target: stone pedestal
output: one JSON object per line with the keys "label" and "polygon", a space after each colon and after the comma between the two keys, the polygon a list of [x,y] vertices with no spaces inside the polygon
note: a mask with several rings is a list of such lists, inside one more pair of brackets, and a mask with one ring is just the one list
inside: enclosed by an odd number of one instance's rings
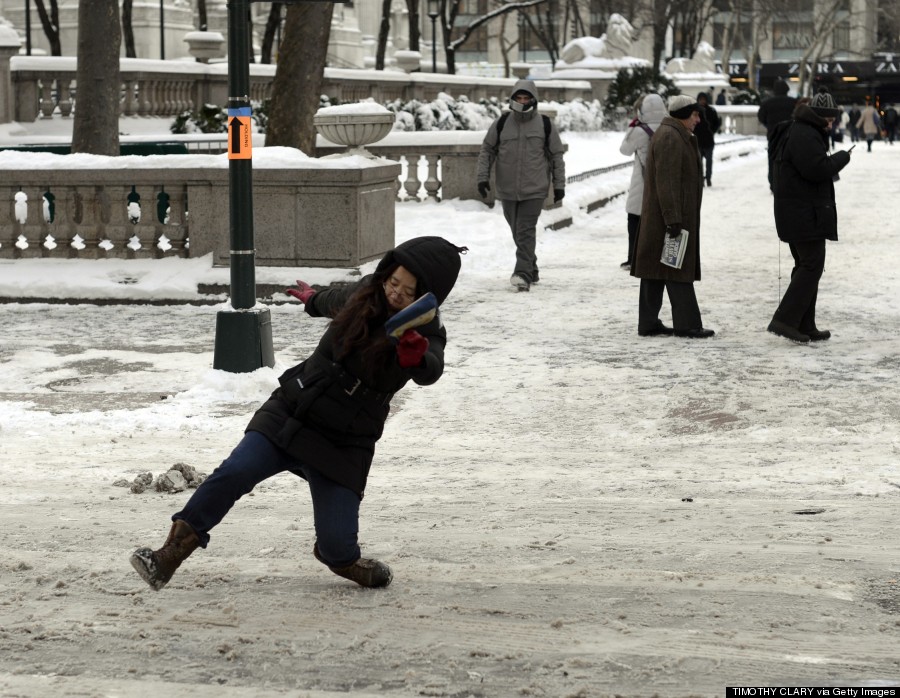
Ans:
{"label": "stone pedestal", "polygon": [[19,52],[21,44],[17,34],[12,28],[0,25],[0,123],[9,123],[14,121],[14,102],[11,79],[10,66],[10,58]]}

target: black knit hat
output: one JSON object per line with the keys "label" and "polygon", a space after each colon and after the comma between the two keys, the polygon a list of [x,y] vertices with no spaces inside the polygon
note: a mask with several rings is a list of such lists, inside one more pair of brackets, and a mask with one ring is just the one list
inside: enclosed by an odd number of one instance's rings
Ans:
{"label": "black knit hat", "polygon": [[789,85],[781,78],[777,78],[774,83],[773,90],[776,95],[787,95],[789,92]]}
{"label": "black knit hat", "polygon": [[809,105],[816,114],[822,117],[837,117],[841,115],[841,110],[837,105],[832,95],[823,87],[812,98]]}
{"label": "black knit hat", "polygon": [[411,272],[416,278],[419,292],[432,292],[436,296],[439,306],[446,299],[456,282],[461,266],[460,256],[469,250],[465,247],[459,247],[438,236],[424,236],[411,239],[388,251],[376,267],[375,275],[382,275],[393,265],[401,265]]}

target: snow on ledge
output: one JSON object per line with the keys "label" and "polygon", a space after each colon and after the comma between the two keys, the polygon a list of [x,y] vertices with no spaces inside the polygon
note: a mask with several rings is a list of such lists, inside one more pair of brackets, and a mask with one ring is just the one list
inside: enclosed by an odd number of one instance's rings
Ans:
{"label": "snow on ledge", "polygon": [[[108,156],[87,154],[60,155],[49,153],[5,150],[0,152],[0,170],[78,170],[98,170],[149,169],[153,168],[166,169],[226,169],[230,166],[227,154],[209,155],[191,155]],[[387,161],[357,155],[348,155],[337,158],[312,158],[298,149],[278,146],[255,148],[252,160],[254,169],[363,169],[383,166]]]}

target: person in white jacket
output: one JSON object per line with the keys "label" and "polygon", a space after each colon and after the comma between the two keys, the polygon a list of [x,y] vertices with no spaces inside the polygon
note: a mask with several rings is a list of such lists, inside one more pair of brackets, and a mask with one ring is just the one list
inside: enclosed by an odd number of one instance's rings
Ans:
{"label": "person in white jacket", "polygon": [[629,271],[633,260],[636,236],[639,228],[644,185],[644,171],[650,139],[666,114],[665,102],[659,94],[649,94],[638,100],[635,105],[636,117],[629,125],[619,151],[625,155],[634,155],[633,171],[626,202],[628,241],[628,259],[619,266]]}

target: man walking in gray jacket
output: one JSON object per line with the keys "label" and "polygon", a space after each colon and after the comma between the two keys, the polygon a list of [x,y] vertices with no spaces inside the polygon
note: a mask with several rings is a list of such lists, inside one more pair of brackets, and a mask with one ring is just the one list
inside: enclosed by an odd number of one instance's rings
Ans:
{"label": "man walking in gray jacket", "polygon": [[538,114],[538,93],[533,80],[520,80],[515,84],[510,99],[510,112],[505,113],[492,123],[482,144],[477,167],[478,191],[486,199],[490,190],[491,169],[496,164],[495,176],[496,198],[500,200],[516,246],[516,263],[510,282],[518,291],[528,291],[532,283],[538,283],[539,275],[535,251],[537,222],[552,181],[555,203],[564,197],[565,186],[564,147],[555,124],[547,117]]}

